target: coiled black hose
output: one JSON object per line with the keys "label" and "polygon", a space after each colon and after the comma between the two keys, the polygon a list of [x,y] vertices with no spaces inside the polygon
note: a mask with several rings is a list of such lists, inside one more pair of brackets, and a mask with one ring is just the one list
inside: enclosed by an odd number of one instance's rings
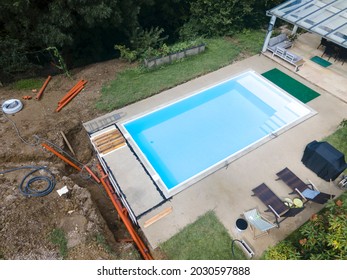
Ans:
{"label": "coiled black hose", "polygon": [[[45,196],[52,192],[54,188],[56,183],[55,178],[51,171],[44,166],[22,166],[24,167],[20,167],[7,170],[3,171],[0,171],[0,174],[4,174],[24,169],[31,169],[31,171],[25,175],[21,182],[19,186],[19,189],[22,194],[26,196],[37,197]],[[35,182],[37,182],[40,181],[46,182],[46,187],[42,190],[36,189],[31,185]],[[40,171],[41,170],[42,170],[49,174],[47,175],[49,176],[34,176],[30,178],[29,177],[33,175],[36,172]]]}

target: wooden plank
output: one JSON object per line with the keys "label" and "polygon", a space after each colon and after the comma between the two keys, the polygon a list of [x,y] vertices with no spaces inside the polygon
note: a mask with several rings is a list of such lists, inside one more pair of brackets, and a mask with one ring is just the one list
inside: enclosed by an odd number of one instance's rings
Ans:
{"label": "wooden plank", "polygon": [[102,151],[99,153],[105,154],[117,149],[122,147],[126,145],[125,141],[124,143],[122,143],[118,145],[112,147],[108,149]]}
{"label": "wooden plank", "polygon": [[108,136],[112,134],[116,133],[120,134],[120,131],[116,129],[112,129],[112,130],[106,132],[102,134],[95,137],[93,137],[93,141],[96,141]]}
{"label": "wooden plank", "polygon": [[95,141],[93,141],[95,145],[99,146],[106,143],[119,138],[123,138],[122,135],[118,134],[120,135],[110,135],[109,137],[105,138]]}
{"label": "wooden plank", "polygon": [[97,139],[93,139],[93,141],[97,141],[95,142],[101,141],[108,138],[116,136],[122,136],[120,132],[118,131],[113,131],[112,133],[108,133],[101,136],[103,137],[98,137]]}
{"label": "wooden plank", "polygon": [[117,145],[126,141],[124,139],[122,136],[122,138],[118,138],[114,140],[107,142],[101,145],[95,146],[100,150],[101,148],[101,150],[105,148],[106,147]]}
{"label": "wooden plank", "polygon": [[149,219],[144,222],[144,227],[146,228],[159,220],[164,217],[171,213],[173,209],[172,210],[172,206],[170,207],[169,207],[165,209],[156,215]]}
{"label": "wooden plank", "polygon": [[69,149],[74,156],[75,154],[75,153],[73,149],[65,135],[63,131],[60,131],[61,134]]}

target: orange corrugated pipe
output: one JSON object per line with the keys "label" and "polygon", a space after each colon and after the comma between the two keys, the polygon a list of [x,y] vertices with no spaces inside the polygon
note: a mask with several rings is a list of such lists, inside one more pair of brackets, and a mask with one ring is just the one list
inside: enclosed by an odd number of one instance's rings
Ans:
{"label": "orange corrugated pipe", "polygon": [[104,179],[108,177],[107,176],[100,165],[98,165],[98,168],[102,176],[100,180],[106,191],[111,200],[119,215],[122,220],[128,231],[138,248],[142,256],[145,260],[153,260],[153,258],[150,254],[149,251],[135,230],[132,223],[129,219],[127,215],[125,214],[116,194],[111,192],[112,188],[109,182]]}
{"label": "orange corrugated pipe", "polygon": [[52,77],[50,76],[48,76],[41,88],[35,98],[35,99],[39,100],[44,91]]}

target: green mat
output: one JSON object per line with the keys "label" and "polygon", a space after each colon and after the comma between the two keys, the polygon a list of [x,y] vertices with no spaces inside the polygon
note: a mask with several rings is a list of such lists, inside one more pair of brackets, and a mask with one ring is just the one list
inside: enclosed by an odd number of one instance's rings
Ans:
{"label": "green mat", "polygon": [[310,59],[310,60],[322,66],[323,67],[327,67],[331,65],[331,64],[333,64],[328,61],[318,56],[315,56]]}
{"label": "green mat", "polygon": [[275,84],[301,101],[301,102],[306,103],[319,96],[320,94],[301,83],[276,68],[273,69],[268,71],[262,74],[263,76]]}

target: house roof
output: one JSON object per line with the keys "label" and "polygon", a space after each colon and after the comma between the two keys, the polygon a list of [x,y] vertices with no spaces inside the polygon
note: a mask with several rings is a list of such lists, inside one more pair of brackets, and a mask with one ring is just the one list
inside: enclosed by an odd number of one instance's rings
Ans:
{"label": "house roof", "polygon": [[273,15],[284,20],[285,21],[311,32],[316,33],[330,41],[347,48],[347,0],[289,0],[266,12],[269,15]]}

